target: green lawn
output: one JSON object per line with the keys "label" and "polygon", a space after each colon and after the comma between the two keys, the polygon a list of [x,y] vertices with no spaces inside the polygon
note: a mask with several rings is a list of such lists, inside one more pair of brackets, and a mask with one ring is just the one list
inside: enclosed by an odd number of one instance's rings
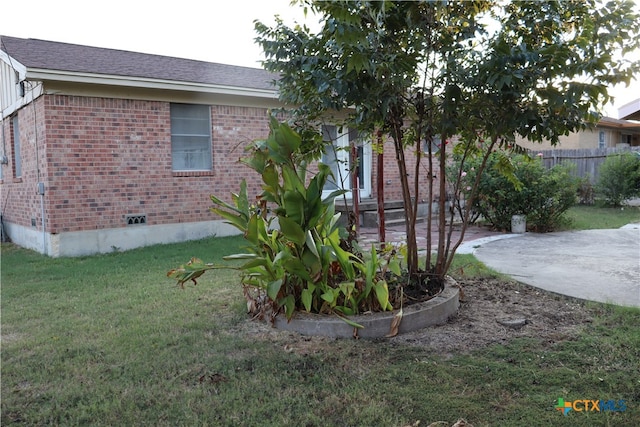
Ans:
{"label": "green lawn", "polygon": [[604,207],[579,205],[573,207],[567,211],[567,217],[570,222],[567,228],[575,230],[619,228],[627,224],[640,222],[640,207],[633,207],[629,206],[621,207]]}
{"label": "green lawn", "polygon": [[[462,417],[475,426],[640,426],[640,310],[592,305],[593,317],[578,339],[552,344],[532,337],[445,359],[428,349],[385,341],[341,340],[296,337],[264,327],[255,329],[245,315],[245,306],[235,271],[221,269],[203,276],[197,286],[180,290],[164,273],[195,255],[207,261],[220,261],[223,255],[237,252],[244,242],[236,237],[160,246],[91,257],[52,259],[3,243],[1,263],[2,379],[1,425],[192,426],[402,426],[445,421],[449,426]],[[566,418],[553,408],[558,399],[626,399],[625,412],[571,413]],[[460,259],[466,274],[489,275],[485,268],[473,268],[472,256]]]}

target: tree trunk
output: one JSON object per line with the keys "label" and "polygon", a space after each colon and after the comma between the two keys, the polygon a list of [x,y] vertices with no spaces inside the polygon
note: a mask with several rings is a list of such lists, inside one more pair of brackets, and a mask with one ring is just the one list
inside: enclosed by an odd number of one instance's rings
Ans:
{"label": "tree trunk", "polygon": [[384,202],[384,167],[383,162],[384,158],[382,140],[382,132],[378,130],[377,135],[378,150],[377,161],[377,202],[378,224],[378,238],[384,248],[384,245],[386,240]]}
{"label": "tree trunk", "polygon": [[446,232],[446,176],[446,135],[443,134],[441,138],[441,144],[439,154],[439,201],[438,205],[439,209],[438,216],[438,244],[435,270],[434,272],[437,278],[443,279],[446,272],[445,268],[447,256],[445,249],[446,239],[445,240]]}
{"label": "tree trunk", "polygon": [[393,137],[402,191],[403,201],[405,212],[405,223],[407,251],[407,269],[410,276],[415,275],[418,271],[418,254],[415,228],[411,225],[415,223],[414,219],[415,215],[413,208],[408,180],[408,176],[402,140],[403,130],[395,126],[393,133]]}

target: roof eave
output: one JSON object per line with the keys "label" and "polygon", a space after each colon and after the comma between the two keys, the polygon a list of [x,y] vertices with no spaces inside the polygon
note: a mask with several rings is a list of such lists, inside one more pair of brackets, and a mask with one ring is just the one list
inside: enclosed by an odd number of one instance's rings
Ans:
{"label": "roof eave", "polygon": [[26,66],[25,66],[17,60],[9,55],[4,51],[0,49],[0,60],[7,64],[17,72],[18,76],[18,80],[20,81],[24,80],[26,76],[27,70]]}
{"label": "roof eave", "polygon": [[219,85],[193,82],[184,82],[178,81],[114,75],[105,74],[83,73],[46,69],[28,68],[26,71],[26,80],[47,81],[70,82],[89,84],[104,85],[152,89],[187,91],[240,96],[246,96],[271,99],[278,99],[278,94],[275,90]]}

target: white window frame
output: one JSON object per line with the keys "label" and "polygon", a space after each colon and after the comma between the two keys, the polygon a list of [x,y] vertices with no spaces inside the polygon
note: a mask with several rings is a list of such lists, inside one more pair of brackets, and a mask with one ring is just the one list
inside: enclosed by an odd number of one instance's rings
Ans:
{"label": "white window frame", "polygon": [[211,108],[207,105],[170,103],[171,138],[172,166],[173,172],[196,171],[213,171]]}

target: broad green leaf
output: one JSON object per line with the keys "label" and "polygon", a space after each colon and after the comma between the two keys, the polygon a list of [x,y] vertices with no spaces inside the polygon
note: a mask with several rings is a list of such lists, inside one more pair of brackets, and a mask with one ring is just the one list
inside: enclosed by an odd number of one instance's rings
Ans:
{"label": "broad green leaf", "polygon": [[269,164],[263,171],[262,176],[263,181],[266,185],[265,190],[275,194],[278,191],[279,185],[279,176],[275,166],[273,164]]}
{"label": "broad green leaf", "polygon": [[238,207],[233,206],[214,195],[211,195],[210,198],[215,205],[218,205],[230,210],[240,213],[239,209],[236,208]]}
{"label": "broad green leaf", "polygon": [[335,229],[327,239],[332,247],[339,263],[345,275],[348,279],[353,279],[355,275],[353,264],[350,262],[351,254],[340,247],[340,243],[339,230]]}
{"label": "broad green leaf", "polygon": [[176,279],[179,285],[183,286],[186,281],[190,280],[197,284],[196,279],[198,278],[208,270],[218,268],[212,264],[206,264],[200,259],[193,257],[186,265],[182,265],[178,268],[170,270],[167,274],[167,277]]}
{"label": "broad green leaf", "polygon": [[346,298],[350,298],[350,297],[353,292],[355,288],[355,282],[340,282],[339,287],[343,294],[344,294]]}
{"label": "broad green leaf", "polygon": [[283,265],[287,272],[298,277],[307,282],[311,282],[312,280],[305,266],[298,258],[294,257],[290,257],[283,262]]}
{"label": "broad green leaf", "polygon": [[287,318],[287,319],[291,319],[295,311],[295,298],[291,295],[287,295],[282,301],[282,305],[284,305],[285,309],[285,314]]}
{"label": "broad green leaf", "polygon": [[211,211],[219,215],[229,223],[239,229],[240,231],[245,232],[247,228],[248,223],[246,218],[241,215],[236,214],[217,208],[212,208]]}
{"label": "broad green leaf", "polygon": [[286,191],[294,191],[300,194],[303,199],[306,197],[306,191],[303,180],[302,182],[299,176],[296,171],[289,167],[284,166],[282,169],[282,175],[284,184],[285,194],[286,198]]}
{"label": "broad green leaf", "polygon": [[306,246],[311,252],[314,255],[319,259],[320,259],[320,255],[319,255],[317,247],[313,237],[312,231],[311,230],[307,230],[306,235],[306,240],[305,242]]}
{"label": "broad green leaf", "polygon": [[349,325],[355,328],[362,329],[365,327],[345,317],[336,314],[338,318],[339,318]]}
{"label": "broad green leaf", "polygon": [[260,244],[259,243],[258,224],[259,220],[261,223],[262,221],[261,217],[260,220],[257,215],[253,214],[249,219],[246,230],[244,236],[251,244],[256,245]]}
{"label": "broad green leaf", "polygon": [[288,156],[299,148],[302,141],[299,135],[289,127],[289,125],[285,123],[280,123],[277,129],[274,130],[275,138],[278,144],[281,148],[281,152],[284,156]]}
{"label": "broad green leaf", "polygon": [[388,266],[390,271],[392,272],[397,276],[401,276],[402,274],[400,263],[398,259],[394,258],[389,261]]}
{"label": "broad green leaf", "polygon": [[302,290],[301,295],[301,300],[306,311],[310,312],[311,308],[313,295],[312,296],[312,291],[311,291],[307,288],[306,288]]}
{"label": "broad green leaf", "polygon": [[321,297],[322,299],[332,305],[335,303],[335,297],[334,293],[330,290],[328,290],[322,294]]}
{"label": "broad green leaf", "polygon": [[269,237],[267,229],[267,223],[262,217],[258,217],[257,226],[257,234],[260,242],[265,243],[269,243],[270,240]]}
{"label": "broad green leaf", "polygon": [[287,217],[279,216],[278,219],[280,225],[280,229],[282,233],[286,238],[300,246],[304,245],[306,240],[306,235],[303,229],[298,223]]}
{"label": "broad green leaf", "polygon": [[379,280],[374,286],[374,288],[378,301],[383,309],[387,308],[389,304],[389,294],[387,282],[384,280]]}
{"label": "broad green leaf", "polygon": [[247,253],[239,253],[241,254],[237,254],[229,255],[222,258],[225,260],[239,260],[252,259],[259,258],[259,256],[255,254]]}
{"label": "broad green leaf", "polygon": [[283,283],[283,279],[279,279],[268,283],[267,288],[267,294],[271,300],[276,301],[278,294]]}
{"label": "broad green leaf", "polygon": [[240,191],[236,200],[236,204],[240,212],[247,216],[249,215],[249,205],[247,193],[247,184],[245,179],[242,179],[240,186]]}
{"label": "broad green leaf", "polygon": [[352,308],[345,306],[336,306],[335,305],[334,310],[339,312],[345,315],[349,315],[348,316],[356,314],[354,310]]}
{"label": "broad green leaf", "polygon": [[309,274],[313,278],[318,274],[322,272],[322,266],[320,258],[308,250],[304,250],[302,255],[301,260]]}
{"label": "broad green leaf", "polygon": [[284,192],[284,198],[283,196],[284,206],[286,216],[298,224],[302,226],[305,222],[305,201],[303,195],[296,190],[290,190]]}
{"label": "broad green leaf", "polygon": [[260,257],[262,258],[257,258],[250,261],[244,264],[240,267],[241,269],[246,270],[256,267],[270,267],[270,263],[267,259]]}

